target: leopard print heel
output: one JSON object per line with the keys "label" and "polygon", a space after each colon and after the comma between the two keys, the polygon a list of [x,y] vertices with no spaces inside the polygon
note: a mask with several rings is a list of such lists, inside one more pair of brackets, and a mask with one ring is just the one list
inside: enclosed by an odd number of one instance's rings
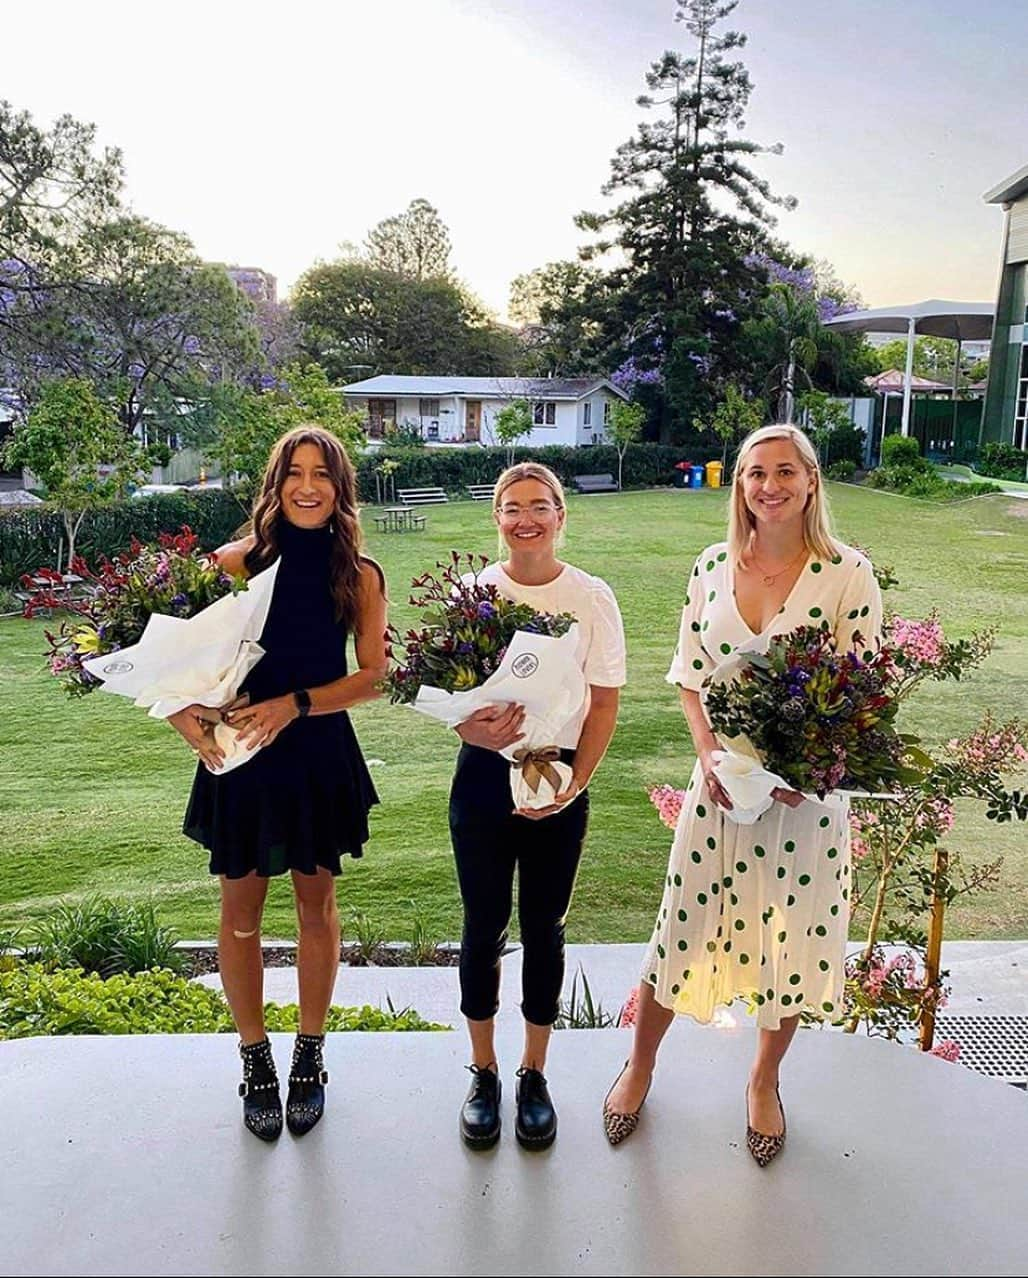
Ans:
{"label": "leopard print heel", "polygon": [[612,1147],[621,1143],[634,1133],[638,1126],[641,1112],[652,1083],[652,1076],[642,1100],[635,1112],[619,1113],[609,1107],[609,1098],[630,1063],[626,1061],[622,1069],[609,1090],[603,1104],[603,1122],[606,1138]]}
{"label": "leopard print heel", "polygon": [[780,1095],[776,1086],[776,1094],[782,1117],[782,1132],[774,1136],[758,1132],[749,1125],[748,1116],[748,1088],[746,1097],[747,1113],[746,1143],[748,1151],[756,1163],[762,1168],[768,1166],[784,1148],[786,1137],[786,1119]]}

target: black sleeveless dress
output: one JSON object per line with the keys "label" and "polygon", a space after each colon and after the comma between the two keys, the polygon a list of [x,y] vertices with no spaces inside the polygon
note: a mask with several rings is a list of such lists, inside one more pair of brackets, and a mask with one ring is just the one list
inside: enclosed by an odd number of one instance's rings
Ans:
{"label": "black sleeveless dress", "polygon": [[[367,813],[379,800],[346,711],[293,720],[270,745],[259,750],[251,760],[221,777],[198,765],[183,826],[184,833],[210,850],[210,873],[239,879],[255,870],[259,876],[272,876],[292,870],[313,875],[319,866],[339,875],[342,855],[360,857],[369,835]],[[281,559],[266,623],[259,642],[266,652],[240,687],[256,702],[326,684],[347,674],[346,631],[335,619],[329,572],[332,533],[328,528],[304,530],[282,519],[276,529]]]}

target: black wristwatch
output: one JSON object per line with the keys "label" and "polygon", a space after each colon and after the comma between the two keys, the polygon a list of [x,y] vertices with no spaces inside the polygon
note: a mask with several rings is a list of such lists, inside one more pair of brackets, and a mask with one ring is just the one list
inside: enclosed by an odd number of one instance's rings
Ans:
{"label": "black wristwatch", "polygon": [[311,699],[308,690],[300,690],[293,693],[299,716],[301,718],[309,716],[311,708]]}

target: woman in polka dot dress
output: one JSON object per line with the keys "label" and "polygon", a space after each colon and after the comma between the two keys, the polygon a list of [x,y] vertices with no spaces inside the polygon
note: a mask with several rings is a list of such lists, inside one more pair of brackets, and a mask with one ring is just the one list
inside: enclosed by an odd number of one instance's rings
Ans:
{"label": "woman in polka dot dress", "polygon": [[732,804],[713,773],[716,741],[706,717],[701,694],[703,680],[724,660],[741,651],[765,651],[772,636],[827,619],[842,650],[850,648],[859,634],[863,650],[872,647],[881,630],[881,596],[868,559],[832,538],[817,459],[806,436],[793,426],[769,426],[753,432],[741,446],[733,477],[728,540],[702,551],[689,577],[678,646],[667,679],[677,685],[698,756],[675,832],[663,897],[644,965],[632,1055],[604,1102],[604,1127],[613,1145],[634,1131],[653,1073],[658,1047],[676,1012],[709,1023],[717,1006],[743,996],[755,1002],[759,1041],[747,1088],[747,1145],[757,1162],[765,1166],[784,1144],[785,1119],[778,1094],[779,1068],[805,1006],[831,1015],[842,999],[849,906],[849,801],[836,795],[820,802],[789,790],[775,789],[773,806],[753,825],[736,824],[725,814]]}

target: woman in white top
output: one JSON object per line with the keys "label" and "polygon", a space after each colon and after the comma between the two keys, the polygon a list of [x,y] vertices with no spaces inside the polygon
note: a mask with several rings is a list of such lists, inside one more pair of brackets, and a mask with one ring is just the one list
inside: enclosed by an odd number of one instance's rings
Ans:
{"label": "woman in white top", "polygon": [[556,1116],[543,1073],[550,1033],[557,1014],[564,973],[564,926],[586,831],[590,780],[614,733],[620,688],[625,682],[625,643],[620,613],[613,593],[604,582],[556,558],[556,548],[567,517],[563,488],[547,467],[531,462],[512,466],[499,477],[494,492],[494,516],[508,558],[483,569],[478,579],[514,601],[529,603],[539,611],[573,613],[579,625],[578,657],[588,685],[585,705],[554,743],[572,768],[572,779],[553,805],[542,809],[514,811],[509,782],[509,761],[497,752],[520,740],[524,709],[517,704],[486,707],[457,727],[462,740],[450,800],[450,825],[464,910],[460,966],[461,1004],[471,1039],[473,1082],[461,1112],[462,1139],[472,1148],[489,1148],[500,1137],[500,1086],[495,1056],[494,1019],[498,1007],[500,960],[506,944],[514,877],[517,871],[525,1040],[517,1088],[517,1140],[529,1149],[549,1147],[556,1135]]}
{"label": "woman in white top", "polygon": [[804,1007],[830,1015],[839,1010],[844,984],[844,954],[849,916],[849,801],[837,795],[819,803],[790,790],[775,790],[773,807],[752,825],[736,824],[725,814],[732,804],[715,776],[713,752],[720,747],[707,720],[702,697],[703,680],[722,662],[740,651],[764,651],[773,636],[828,622],[840,650],[871,651],[881,631],[881,595],[868,559],[831,536],[817,457],[802,430],[786,425],[760,428],[743,441],[734,470],[728,539],[702,551],[688,581],[678,647],[667,679],[676,684],[698,757],[675,832],[663,898],[644,965],[632,1055],[604,1102],[604,1125],[612,1145],[633,1132],[651,1080],[659,1045],[676,1012],[709,1023],[717,1006],[745,996],[755,1006],[759,1040],[747,1091],[747,1146],[755,1161],[765,1167],[784,1145],[785,1119],[778,1092],[779,1069]]}

